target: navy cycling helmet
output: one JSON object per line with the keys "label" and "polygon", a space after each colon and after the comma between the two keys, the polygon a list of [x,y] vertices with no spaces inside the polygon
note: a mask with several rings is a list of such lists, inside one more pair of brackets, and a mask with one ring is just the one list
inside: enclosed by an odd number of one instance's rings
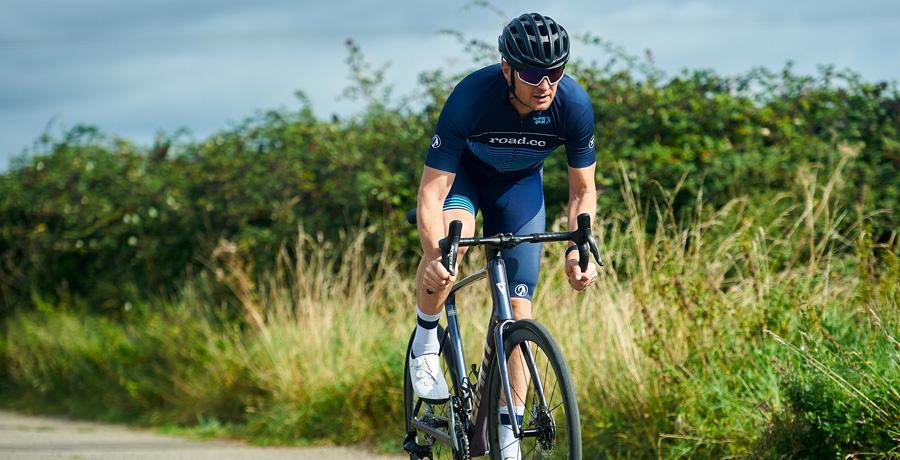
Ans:
{"label": "navy cycling helmet", "polygon": [[565,65],[569,57],[569,37],[565,29],[551,18],[537,13],[532,13],[521,15],[508,23],[499,38],[499,50],[503,58],[514,68],[536,68],[551,69]]}

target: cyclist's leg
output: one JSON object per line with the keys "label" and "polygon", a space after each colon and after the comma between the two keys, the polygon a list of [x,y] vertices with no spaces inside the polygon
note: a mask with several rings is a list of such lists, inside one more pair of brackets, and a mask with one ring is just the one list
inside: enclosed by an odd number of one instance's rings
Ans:
{"label": "cyclist's leg", "polygon": [[[484,203],[485,234],[509,232],[516,234],[527,234],[545,231],[546,222],[544,204],[541,171],[506,186],[492,197],[490,210]],[[518,320],[531,318],[531,302],[538,278],[541,252],[541,244],[524,244],[503,252],[507,270],[507,277],[514,317]],[[508,362],[511,389],[516,397],[514,403],[516,419],[512,419],[507,415],[501,416],[501,436],[504,440],[504,456],[508,448],[513,454],[518,447],[513,441],[510,423],[520,422],[525,403],[520,395],[525,395],[528,384],[528,373],[525,368],[523,358],[519,350],[514,350]],[[501,394],[500,410],[506,414],[507,408],[506,396]]]}
{"label": "cyclist's leg", "polygon": [[[539,275],[542,244],[523,244],[505,252],[504,257],[507,267],[508,283],[515,320],[532,319],[532,300]],[[516,350],[511,357],[509,364],[510,383],[516,394],[523,395],[528,383],[528,373],[524,370],[521,354]],[[545,232],[545,210],[542,202],[540,209],[535,215],[514,232],[518,234],[525,234]],[[524,401],[513,401],[518,408]]]}
{"label": "cyclist's leg", "polygon": [[[429,261],[423,257],[417,269],[417,302],[422,311],[429,314],[438,314],[442,311],[444,302],[449,294],[452,283],[447,286],[443,289],[430,293],[425,290],[422,280],[425,266]],[[449,223],[455,220],[460,220],[463,224],[462,237],[470,237],[474,236],[475,217],[472,213],[461,209],[450,209],[443,212],[445,228],[445,235],[449,230]],[[458,254],[457,261],[458,265],[468,248],[460,248]]]}
{"label": "cyclist's leg", "polygon": [[[541,252],[541,244],[523,244],[505,252],[504,257],[507,267],[508,283],[515,320],[532,319],[532,298],[538,278]],[[527,369],[520,348],[511,351],[508,362],[508,373],[510,380],[510,386],[514,396],[512,403],[515,418],[510,417],[505,394],[501,393],[498,407],[500,412],[499,437],[503,450],[503,458],[519,458],[519,443],[513,435],[512,424],[522,425],[530,374]],[[536,233],[545,231],[545,213],[543,203],[538,213],[513,233],[520,234]]]}
{"label": "cyclist's leg", "polygon": [[[478,194],[471,176],[465,168],[460,168],[443,206],[444,234],[449,233],[449,224],[454,220],[460,220],[463,225],[461,237],[473,237],[475,230],[475,214],[479,204]],[[420,309],[427,314],[438,314],[442,311],[443,305],[453,284],[448,285],[445,289],[429,294],[422,284],[422,275],[426,265],[429,261],[424,256],[417,269],[417,301]],[[461,261],[468,248],[459,248],[457,263]]]}
{"label": "cyclist's leg", "polygon": [[[440,348],[437,327],[443,305],[449,293],[452,284],[440,290],[429,293],[424,287],[422,279],[427,260],[424,256],[417,272],[417,307],[415,332],[411,341],[409,361],[409,373],[413,390],[418,397],[434,401],[443,400],[449,396],[449,390],[445,377],[440,371],[440,359],[438,355]],[[469,237],[474,234],[474,212],[478,197],[473,193],[471,182],[462,169],[456,177],[444,205],[444,226],[446,232],[450,222],[457,219],[463,222],[463,236]],[[461,260],[464,251],[460,251],[457,259]]]}
{"label": "cyclist's leg", "polygon": [[[521,235],[545,231],[546,222],[542,181],[542,171],[539,170],[528,176],[508,184],[498,184],[488,193],[483,193],[482,204],[484,219],[484,234],[489,235],[502,232],[508,232]],[[539,274],[542,245],[538,244],[521,244],[510,250],[504,250],[503,255],[506,265],[508,285],[516,319],[526,319],[531,317],[531,303]]]}

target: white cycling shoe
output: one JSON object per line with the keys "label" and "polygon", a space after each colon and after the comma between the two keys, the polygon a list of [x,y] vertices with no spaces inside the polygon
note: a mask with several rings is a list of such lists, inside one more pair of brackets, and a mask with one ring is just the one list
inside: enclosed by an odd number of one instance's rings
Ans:
{"label": "white cycling shoe", "polygon": [[409,371],[412,385],[415,395],[427,402],[438,404],[445,402],[449,399],[449,391],[447,383],[440,367],[440,358],[438,354],[426,354],[415,358],[409,357]]}

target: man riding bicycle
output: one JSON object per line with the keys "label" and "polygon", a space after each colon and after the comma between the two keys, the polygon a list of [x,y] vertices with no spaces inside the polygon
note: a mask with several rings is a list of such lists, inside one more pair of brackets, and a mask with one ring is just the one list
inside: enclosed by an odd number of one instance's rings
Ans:
{"label": "man riding bicycle", "polygon": [[[443,306],[455,278],[442,266],[439,242],[453,219],[463,221],[463,238],[474,235],[476,209],[482,210],[485,236],[502,233],[525,234],[543,232],[546,224],[542,180],[543,160],[562,143],[566,147],[569,187],[568,228],[574,231],[578,214],[587,213],[593,218],[596,208],[594,117],[588,93],[563,71],[569,58],[570,39],[565,29],[549,17],[534,13],[521,15],[509,22],[498,39],[501,62],[472,72],[456,86],[443,108],[427,155],[418,194],[417,222],[423,253],[417,272],[417,324],[409,365],[414,393],[420,398],[438,403],[450,397],[448,387],[440,368],[437,326]],[[538,278],[541,244],[521,245],[504,252],[509,290],[515,320],[532,318],[531,303]],[[568,282],[575,290],[584,290],[598,276],[593,262],[582,272],[573,244],[564,253]],[[500,438],[504,447],[501,457],[515,459],[520,457],[507,407],[500,407]],[[521,372],[511,372],[522,362],[510,360],[512,387],[526,386]],[[521,419],[525,406],[515,406],[517,418]]]}

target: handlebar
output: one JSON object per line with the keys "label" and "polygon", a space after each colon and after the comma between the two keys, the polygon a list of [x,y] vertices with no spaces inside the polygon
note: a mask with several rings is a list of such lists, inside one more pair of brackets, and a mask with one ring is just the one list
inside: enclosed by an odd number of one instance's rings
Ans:
{"label": "handlebar", "polygon": [[442,263],[451,275],[456,275],[456,260],[459,248],[482,245],[491,246],[501,249],[508,249],[522,243],[566,241],[570,240],[576,243],[579,256],[579,265],[582,270],[586,270],[589,262],[589,256],[593,255],[599,266],[603,268],[604,264],[601,259],[599,248],[591,231],[591,218],[586,212],[577,216],[577,229],[570,232],[557,232],[535,233],[527,235],[515,235],[508,233],[503,233],[490,237],[483,237],[461,238],[462,222],[456,219],[450,223],[448,235],[439,241],[439,245],[442,252]]}

